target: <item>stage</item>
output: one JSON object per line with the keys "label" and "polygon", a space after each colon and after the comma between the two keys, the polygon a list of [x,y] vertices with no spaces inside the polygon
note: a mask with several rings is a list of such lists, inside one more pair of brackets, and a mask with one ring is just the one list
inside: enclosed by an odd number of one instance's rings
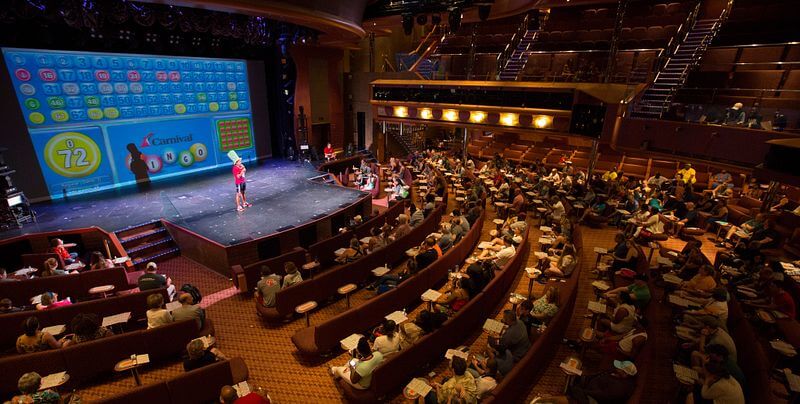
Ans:
{"label": "stage", "polygon": [[[218,270],[227,272],[228,265],[267,258],[304,244],[300,239],[313,241],[327,237],[334,231],[332,224],[341,222],[347,216],[371,212],[369,195],[354,189],[310,181],[321,174],[312,165],[282,160],[268,160],[260,166],[250,165],[247,172],[247,199],[253,206],[237,213],[235,206],[235,191],[232,174],[227,170],[153,183],[148,191],[142,192],[132,189],[76,197],[63,201],[36,204],[32,206],[39,222],[26,224],[23,228],[0,233],[0,239],[33,233],[58,231],[95,226],[111,232],[158,220],[165,220],[168,229],[184,254]],[[243,259],[234,259],[231,252],[226,253],[227,259],[217,259],[204,262],[209,249],[227,249],[234,246]],[[258,252],[245,253],[248,244],[254,244],[270,238],[275,239],[270,247],[254,246]],[[314,235],[305,237],[289,234],[314,225]]]}

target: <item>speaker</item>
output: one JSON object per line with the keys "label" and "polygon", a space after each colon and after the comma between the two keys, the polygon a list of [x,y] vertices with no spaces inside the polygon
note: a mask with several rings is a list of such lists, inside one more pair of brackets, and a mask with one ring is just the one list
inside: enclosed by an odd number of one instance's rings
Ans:
{"label": "speaker", "polygon": [[606,111],[605,105],[585,104],[577,104],[573,106],[570,128],[571,133],[577,134],[594,138],[599,138],[602,134],[604,123],[604,119]]}
{"label": "speaker", "polygon": [[410,35],[412,32],[414,24],[414,18],[412,14],[408,13],[404,13],[403,15],[402,13],[402,25],[404,32],[406,35]]}

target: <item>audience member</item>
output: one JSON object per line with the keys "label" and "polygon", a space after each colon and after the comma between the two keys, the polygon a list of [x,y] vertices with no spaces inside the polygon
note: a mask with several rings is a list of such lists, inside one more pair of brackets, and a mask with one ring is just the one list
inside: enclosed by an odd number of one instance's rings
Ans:
{"label": "audience member", "polygon": [[192,295],[188,293],[182,293],[178,296],[178,300],[181,304],[181,306],[172,310],[172,314],[174,321],[178,321],[191,319],[196,322],[198,330],[202,329],[204,325],[206,316],[205,311],[199,305],[194,303]]}
{"label": "audience member", "polygon": [[113,261],[104,257],[99,251],[95,251],[91,253],[89,264],[90,262],[90,270],[105,269],[114,267]]}
{"label": "audience member", "polygon": [[78,261],[78,253],[74,252],[69,252],[62,239],[57,238],[51,239],[51,252],[52,252],[60,256],[66,265],[69,265]]}
{"label": "audience member", "polygon": [[396,324],[393,320],[386,320],[380,328],[380,333],[381,335],[376,338],[373,343],[373,350],[377,351],[385,356],[392,353],[399,351],[401,338],[397,335]]}
{"label": "audience member", "polygon": [[65,275],[69,273],[69,272],[65,270],[57,269],[58,265],[58,261],[54,258],[48,258],[44,263],[44,268],[39,274],[40,277],[47,277]]}
{"label": "audience member", "polygon": [[212,364],[220,360],[224,360],[228,359],[222,352],[215,348],[210,348],[206,347],[202,339],[194,339],[188,343],[186,348],[187,356],[183,363],[183,369],[187,372]]}
{"label": "audience member", "polygon": [[283,278],[282,288],[286,288],[302,281],[302,276],[294,262],[289,261],[284,264],[285,274]]}
{"label": "audience member", "polygon": [[62,300],[58,300],[58,294],[53,292],[44,292],[40,297],[40,303],[36,305],[36,310],[43,310],[52,309],[60,307],[67,306],[72,304],[71,299],[68,297]]}
{"label": "audience member", "polygon": [[146,266],[145,273],[138,278],[138,287],[140,291],[150,290],[162,288],[166,288],[171,299],[176,295],[176,289],[169,277],[157,273],[158,265],[154,262],[148,262]]}
{"label": "audience member", "polygon": [[517,318],[513,310],[504,310],[502,321],[507,327],[503,332],[501,336],[489,336],[489,345],[498,352],[502,352],[507,349],[511,351],[514,362],[518,362],[526,353],[530,346],[530,342],[525,324]]}
{"label": "audience member", "polygon": [[281,288],[281,276],[276,274],[266,265],[261,265],[261,279],[257,282],[255,294],[257,299],[260,297],[262,304],[266,307],[275,307],[275,295]]}
{"label": "audience member", "polygon": [[147,305],[148,309],[146,315],[149,329],[155,328],[161,326],[174,322],[174,319],[171,313],[164,308],[164,297],[159,293],[155,293],[148,296],[147,301]]}
{"label": "audience member", "polygon": [[436,383],[432,383],[433,390],[428,395],[432,397],[426,397],[426,402],[448,403],[461,402],[469,404],[473,404],[477,402],[478,396],[477,385],[475,379],[471,373],[466,371],[467,367],[466,361],[462,358],[458,356],[454,356],[451,360],[451,368],[453,375],[442,384]]}
{"label": "audience member", "polygon": [[627,401],[635,389],[636,383],[637,368],[633,362],[629,361],[621,361],[615,360],[611,370],[592,375],[584,375],[580,377],[577,383],[569,388],[569,396],[581,404],[597,403],[604,404],[621,403]]}
{"label": "audience member", "polygon": [[50,389],[40,390],[42,377],[35,372],[30,372],[22,375],[18,381],[17,387],[20,391],[21,395],[11,398],[11,404],[62,404],[62,397],[55,391]]}
{"label": "audience member", "polygon": [[373,371],[383,360],[383,355],[377,351],[373,352],[366,337],[362,337],[358,342],[355,352],[355,357],[344,366],[330,368],[330,372],[335,380],[342,379],[348,383],[354,388],[362,390],[369,389]]}
{"label": "audience member", "polygon": [[50,349],[57,349],[62,347],[63,341],[55,339],[50,333],[41,331],[38,318],[32,316],[27,318],[22,325],[23,331],[23,335],[19,336],[16,341],[16,348],[17,352],[22,354],[42,351]]}

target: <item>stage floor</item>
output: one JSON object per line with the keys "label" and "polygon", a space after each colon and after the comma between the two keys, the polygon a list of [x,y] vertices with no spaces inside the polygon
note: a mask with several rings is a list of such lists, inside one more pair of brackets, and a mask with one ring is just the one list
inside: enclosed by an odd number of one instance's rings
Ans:
{"label": "stage floor", "polygon": [[269,160],[260,166],[248,167],[246,196],[253,206],[240,213],[235,210],[235,190],[231,173],[226,171],[156,183],[146,192],[121,191],[100,195],[76,197],[66,201],[33,205],[39,223],[27,223],[23,228],[0,233],[0,239],[23,234],[97,226],[107,231],[113,231],[163,218],[213,241],[226,246],[275,233],[279,228],[311,222],[314,216],[329,214],[339,209],[341,205],[353,203],[365,194],[357,190],[313,182],[307,179],[321,174],[310,165],[282,160]]}

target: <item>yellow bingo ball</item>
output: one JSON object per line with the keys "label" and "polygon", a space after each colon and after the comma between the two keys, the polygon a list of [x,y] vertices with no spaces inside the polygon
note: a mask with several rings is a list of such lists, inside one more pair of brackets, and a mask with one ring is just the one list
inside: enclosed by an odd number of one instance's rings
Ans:
{"label": "yellow bingo ball", "polygon": [[219,109],[219,104],[216,102],[213,102],[209,103],[209,110],[212,112],[217,112]]}
{"label": "yellow bingo ball", "polygon": [[41,124],[43,123],[45,119],[44,115],[38,112],[34,112],[30,114],[29,115],[29,121],[34,124]]}
{"label": "yellow bingo ball", "polygon": [[233,110],[238,110],[239,106],[238,102],[236,101],[230,101],[229,104],[230,109]]}
{"label": "yellow bingo ball", "polygon": [[101,151],[97,144],[89,137],[79,132],[63,132],[55,135],[46,143],[44,150],[44,158],[49,168],[55,173],[62,176],[70,178],[80,178],[88,176],[94,173],[100,166],[102,159]]}
{"label": "yellow bingo ball", "polygon": [[193,154],[195,162],[200,162],[204,161],[207,157],[208,152],[207,148],[204,144],[200,143],[194,143],[188,150]]}
{"label": "yellow bingo ball", "polygon": [[69,116],[67,112],[63,110],[52,110],[51,113],[51,117],[53,121],[58,122],[66,122],[69,118]]}
{"label": "yellow bingo ball", "polygon": [[178,114],[184,114],[186,111],[186,106],[183,104],[176,104],[174,107],[175,112]]}
{"label": "yellow bingo ball", "polygon": [[110,119],[114,119],[118,118],[120,114],[118,109],[114,107],[108,107],[103,109],[103,115],[108,118]]}
{"label": "yellow bingo ball", "polygon": [[99,108],[89,108],[87,111],[88,117],[92,120],[99,120],[103,118],[103,111]]}

